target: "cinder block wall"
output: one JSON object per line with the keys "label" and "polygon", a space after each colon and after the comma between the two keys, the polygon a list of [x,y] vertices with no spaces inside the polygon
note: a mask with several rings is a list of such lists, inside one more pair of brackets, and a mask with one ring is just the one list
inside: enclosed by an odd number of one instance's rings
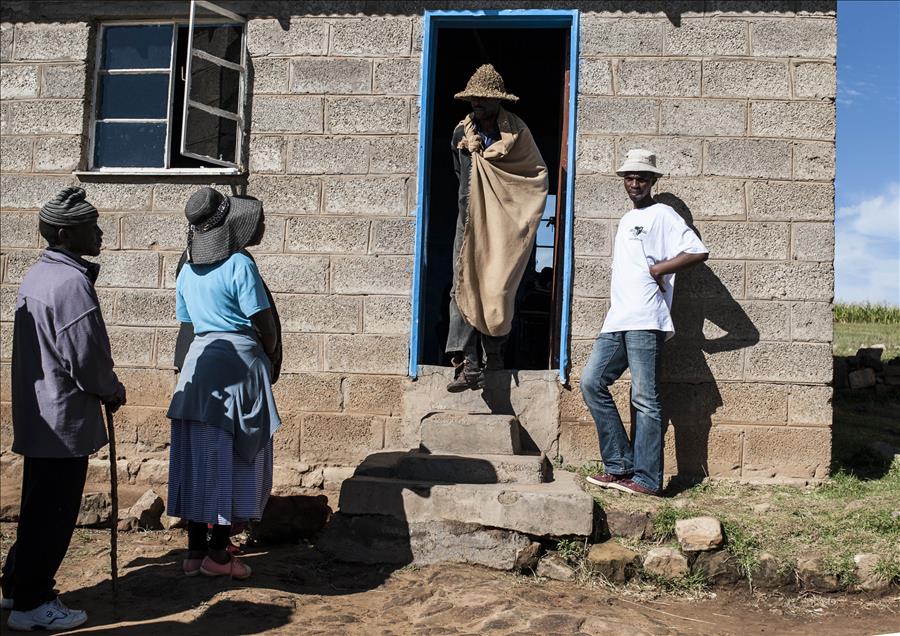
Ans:
{"label": "cinder block wall", "polygon": [[[667,346],[665,403],[672,420],[666,469],[752,479],[807,479],[825,476],[830,458],[830,360],[833,241],[835,22],[833,2],[697,2],[655,6],[605,2],[572,3],[582,9],[575,228],[576,256],[572,390],[561,391],[559,453],[566,463],[578,464],[598,457],[596,434],[577,391],[577,378],[608,304],[610,252],[617,219],[629,207],[613,167],[627,148],[638,144],[658,151],[667,174],[658,191],[691,217],[713,253],[708,265],[680,279],[677,294],[677,337]],[[255,253],[264,276],[275,294],[285,326],[285,373],[276,388],[284,426],[276,437],[276,483],[283,487],[334,486],[368,452],[398,445],[407,356],[414,225],[422,3],[354,2],[230,2],[225,5],[249,16],[248,39],[252,61],[249,193],[265,201],[268,235]],[[13,301],[17,284],[41,247],[35,210],[62,186],[80,182],[71,171],[85,167],[94,43],[98,19],[184,15],[187,2],[157,3],[152,16],[141,3],[97,3],[89,5],[11,4],[2,11],[2,137],[0,347],[2,449],[10,446],[9,365]],[[168,423],[164,416],[174,381],[174,269],[186,238],[182,206],[201,178],[88,177],[82,184],[100,210],[106,245],[98,285],[120,375],[129,389],[129,404],[117,415],[124,477],[137,484],[164,482]],[[617,388],[623,417],[629,419],[626,380]],[[432,3],[427,8],[485,8],[479,3]]]}

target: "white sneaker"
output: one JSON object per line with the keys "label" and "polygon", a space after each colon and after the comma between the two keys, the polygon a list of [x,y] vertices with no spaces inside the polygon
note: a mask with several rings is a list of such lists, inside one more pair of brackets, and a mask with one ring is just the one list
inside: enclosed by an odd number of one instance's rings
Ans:
{"label": "white sneaker", "polygon": [[42,630],[55,631],[71,629],[79,626],[86,622],[88,618],[86,612],[67,608],[58,598],[49,601],[30,611],[12,611],[7,622],[8,626],[13,630],[22,631]]}

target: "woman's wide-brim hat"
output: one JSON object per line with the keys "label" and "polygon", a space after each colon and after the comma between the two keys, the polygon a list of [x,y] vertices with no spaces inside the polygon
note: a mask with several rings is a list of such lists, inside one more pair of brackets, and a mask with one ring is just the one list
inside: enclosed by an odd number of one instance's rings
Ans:
{"label": "woman's wide-brim hat", "polygon": [[243,249],[254,238],[262,213],[262,202],[252,197],[226,196],[211,187],[205,187],[192,194],[185,206],[185,215],[191,226],[188,254],[191,263],[202,265],[216,263]]}
{"label": "woman's wide-brim hat", "polygon": [[647,172],[662,176],[663,172],[656,167],[657,159],[656,154],[651,151],[643,149],[633,149],[628,151],[626,158],[623,164],[617,171],[617,175],[622,176],[628,173]]}
{"label": "woman's wide-brim hat", "polygon": [[486,64],[479,67],[470,78],[464,90],[455,94],[454,98],[470,102],[472,98],[498,99],[516,103],[519,99],[516,95],[506,92],[504,81],[498,71],[490,64]]}

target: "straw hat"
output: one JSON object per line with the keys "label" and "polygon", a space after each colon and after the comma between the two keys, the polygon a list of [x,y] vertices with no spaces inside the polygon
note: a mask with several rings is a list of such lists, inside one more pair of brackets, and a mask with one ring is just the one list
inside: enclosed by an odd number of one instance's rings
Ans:
{"label": "straw hat", "polygon": [[650,172],[661,176],[663,172],[657,168],[656,161],[656,154],[651,151],[643,149],[632,149],[627,152],[625,161],[617,171],[617,175],[623,176],[627,173],[642,172]]}
{"label": "straw hat", "polygon": [[262,213],[262,202],[252,197],[227,197],[213,188],[205,187],[192,194],[185,206],[185,215],[190,224],[188,244],[188,256],[191,263],[199,265],[212,264],[223,260],[232,254],[244,248],[254,236]]}
{"label": "straw hat", "polygon": [[515,95],[506,92],[504,81],[492,64],[484,64],[477,69],[468,81],[465,89],[453,96],[457,99],[468,101],[472,98],[490,98],[504,100],[512,102],[517,102],[519,98]]}

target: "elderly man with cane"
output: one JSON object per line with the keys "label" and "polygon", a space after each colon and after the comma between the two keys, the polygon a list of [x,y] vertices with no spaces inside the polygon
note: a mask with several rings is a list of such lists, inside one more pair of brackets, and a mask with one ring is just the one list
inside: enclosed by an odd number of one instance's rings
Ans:
{"label": "elderly man with cane", "polygon": [[100,268],[82,257],[99,255],[103,234],[97,224],[98,213],[81,188],[69,187],[61,191],[40,210],[39,231],[49,245],[25,275],[16,297],[12,352],[12,412],[14,435],[12,450],[24,456],[21,502],[16,540],[7,556],[0,581],[4,607],[12,606],[7,625],[14,630],[68,630],[86,622],[87,613],[65,607],[54,591],[54,577],[66,553],[78,515],[90,456],[108,443],[101,405],[113,412],[126,402],[125,389],[114,372],[108,335],[94,287]]}

